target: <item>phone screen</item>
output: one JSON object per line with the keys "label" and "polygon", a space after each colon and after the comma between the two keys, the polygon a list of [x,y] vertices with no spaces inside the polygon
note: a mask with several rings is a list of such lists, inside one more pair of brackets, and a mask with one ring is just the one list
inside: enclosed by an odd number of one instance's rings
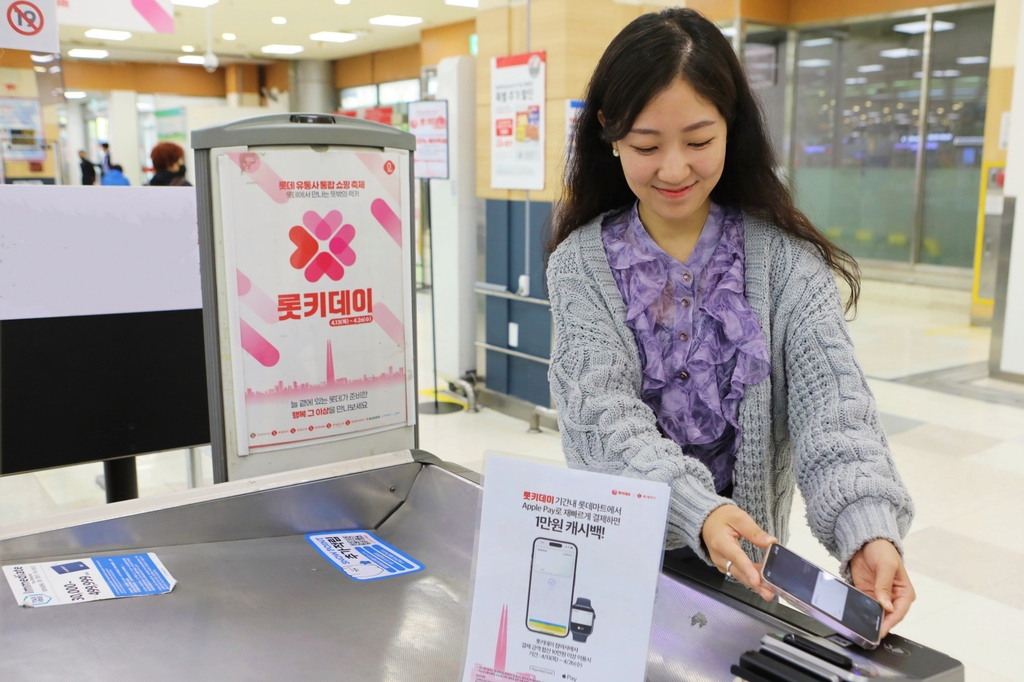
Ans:
{"label": "phone screen", "polygon": [[579,609],[572,609],[572,622],[578,624],[586,626],[593,626],[595,617],[593,612]]}
{"label": "phone screen", "polygon": [[776,544],[770,548],[763,575],[769,582],[806,604],[812,606],[828,615],[868,641],[878,642],[883,609],[877,601],[855,589],[780,545]]}
{"label": "phone screen", "polygon": [[534,541],[527,615],[527,626],[529,630],[564,638],[568,633],[576,566],[577,547],[573,544],[539,538]]}

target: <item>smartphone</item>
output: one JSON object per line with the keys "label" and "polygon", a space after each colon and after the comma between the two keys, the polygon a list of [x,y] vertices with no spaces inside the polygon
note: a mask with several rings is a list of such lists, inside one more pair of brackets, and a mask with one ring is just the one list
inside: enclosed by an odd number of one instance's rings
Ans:
{"label": "smartphone", "polygon": [[880,631],[884,610],[877,601],[838,578],[811,563],[779,544],[774,544],[769,548],[762,569],[762,577],[767,586],[799,609],[830,627],[851,641],[867,649],[874,649],[880,642]]}
{"label": "smartphone", "polygon": [[557,637],[566,637],[570,630],[570,619],[574,589],[577,559],[577,547],[571,543],[543,538],[536,538],[533,543],[526,626],[531,631]]}

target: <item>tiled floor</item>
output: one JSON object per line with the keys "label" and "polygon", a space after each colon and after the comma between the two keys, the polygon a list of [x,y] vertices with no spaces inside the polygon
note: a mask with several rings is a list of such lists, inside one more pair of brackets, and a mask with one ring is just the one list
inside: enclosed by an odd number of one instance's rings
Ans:
{"label": "tiled floor", "polygon": [[[896,462],[917,504],[917,517],[906,543],[906,560],[919,596],[914,607],[897,632],[950,654],[966,663],[968,682],[1024,681],[1024,670],[1017,660],[1015,647],[1024,629],[1024,410],[894,382],[898,378],[987,360],[988,330],[968,326],[968,300],[964,293],[866,281],[858,318],[850,326],[859,359],[875,394]],[[559,435],[552,431],[529,435],[525,423],[485,408],[477,414],[463,413],[421,417],[421,446],[443,458],[481,471],[488,449],[562,465]],[[104,503],[103,492],[94,481],[102,465],[85,466],[0,478],[0,523]],[[141,495],[152,495],[186,487],[186,458],[181,451],[138,458]],[[837,565],[811,535],[804,522],[803,501],[795,501],[790,547],[833,571]],[[429,322],[419,326],[421,357],[428,358]],[[986,381],[986,387],[1015,391],[1020,388]],[[428,364],[422,363],[421,386],[430,378]],[[211,481],[209,458],[205,458],[204,481]]]}

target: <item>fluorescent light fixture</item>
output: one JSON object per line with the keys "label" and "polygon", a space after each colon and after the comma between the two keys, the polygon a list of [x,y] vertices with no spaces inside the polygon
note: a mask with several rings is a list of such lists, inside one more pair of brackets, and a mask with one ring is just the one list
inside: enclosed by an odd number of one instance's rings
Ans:
{"label": "fluorescent light fixture", "polygon": [[205,62],[205,58],[201,55],[182,55],[177,58],[178,63],[184,64],[199,65],[203,65]]}
{"label": "fluorescent light fixture", "polygon": [[845,79],[845,84],[850,85],[857,85],[866,84],[868,81],[868,79],[863,77],[853,77]]}
{"label": "fluorescent light fixture", "polygon": [[84,35],[89,38],[104,40],[123,41],[132,37],[131,33],[127,31],[112,30],[104,29],[97,29],[93,28],[86,31]]}
{"label": "fluorescent light fixture", "polygon": [[69,57],[83,59],[103,59],[109,56],[108,50],[97,49],[73,48],[69,50],[68,53]]}
{"label": "fluorescent light fixture", "polygon": [[869,73],[880,72],[884,70],[884,66],[880,64],[870,64],[866,65],[862,65],[857,67],[857,71],[860,73]]}
{"label": "fluorescent light fixture", "polygon": [[[913,35],[925,33],[927,29],[927,21],[920,21],[910,22],[893,25],[893,30],[901,33]],[[932,23],[934,32],[943,32],[955,29],[955,24],[951,22],[936,20]]]}
{"label": "fluorescent light fixture", "polygon": [[171,0],[172,4],[180,6],[200,8],[205,8],[217,4],[218,0]]}
{"label": "fluorescent light fixture", "polygon": [[54,56],[51,54],[31,54],[30,56],[32,61],[36,63],[47,63],[54,60]]}
{"label": "fluorescent light fixture", "polygon": [[812,68],[817,68],[826,67],[831,65],[831,60],[825,59],[805,59],[798,62],[799,67]]}
{"label": "fluorescent light fixture", "polygon": [[399,15],[383,15],[369,19],[369,23],[373,25],[399,27],[406,27],[423,23],[423,18],[418,17]]}
{"label": "fluorescent light fixture", "polygon": [[287,23],[287,19],[282,16],[275,16],[271,18],[272,23],[276,25],[283,25]]}
{"label": "fluorescent light fixture", "polygon": [[883,50],[878,54],[884,58],[896,59],[903,58],[914,57],[920,55],[920,51],[912,48],[895,48]]}
{"label": "fluorescent light fixture", "polygon": [[61,71],[61,67],[56,65],[49,68],[49,72],[52,74],[60,73]]}
{"label": "fluorescent light fixture", "polygon": [[186,53],[191,53],[195,52],[195,47],[191,45],[183,45],[181,48],[182,51]]}
{"label": "fluorescent light fixture", "polygon": [[479,4],[479,0],[445,0],[445,4],[453,6],[466,7],[477,8]]}
{"label": "fluorescent light fixture", "polygon": [[88,95],[82,91],[65,91],[63,96],[67,99],[83,99]]}
{"label": "fluorescent light fixture", "polygon": [[232,41],[236,40],[237,36],[233,33],[223,33],[222,35],[222,39],[226,41]]}
{"label": "fluorescent light fixture", "polygon": [[344,5],[350,4],[350,0],[334,0],[335,4]]}
{"label": "fluorescent light fixture", "polygon": [[311,40],[319,42],[324,42],[343,43],[355,40],[358,36],[352,33],[342,32],[323,31],[309,35]]}
{"label": "fluorescent light fixture", "polygon": [[297,45],[290,45],[272,44],[261,47],[261,52],[265,54],[282,54],[287,55],[296,54],[304,51],[304,47]]}
{"label": "fluorescent light fixture", "polygon": [[818,38],[801,41],[801,46],[806,47],[818,47],[830,45],[834,43],[834,39],[829,37],[822,38]]}
{"label": "fluorescent light fixture", "polygon": [[41,73],[46,73],[47,70],[46,67],[40,66],[34,66],[33,68],[36,72]]}
{"label": "fluorescent light fixture", "polygon": [[949,69],[947,70],[936,70],[932,72],[933,77],[942,78],[942,77],[953,78],[959,77],[962,73],[958,70],[954,69]]}
{"label": "fluorescent light fixture", "polygon": [[957,64],[964,65],[975,65],[986,64],[989,62],[989,58],[984,56],[968,56],[964,57],[960,57],[956,59]]}

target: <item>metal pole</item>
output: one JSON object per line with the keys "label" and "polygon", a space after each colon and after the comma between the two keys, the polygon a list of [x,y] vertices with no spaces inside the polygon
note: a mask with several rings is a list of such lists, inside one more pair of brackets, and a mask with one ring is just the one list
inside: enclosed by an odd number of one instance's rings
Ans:
{"label": "metal pole", "polygon": [[931,70],[932,57],[931,53],[934,23],[934,13],[932,9],[928,9],[925,16],[926,28],[923,41],[921,87],[919,101],[918,136],[915,164],[915,202],[913,230],[910,246],[910,264],[915,265],[919,262],[923,230],[924,188],[924,181],[927,139],[927,111],[929,103]]}
{"label": "metal pole", "polygon": [[432,373],[434,392],[433,399],[435,414],[439,411],[438,405],[437,360],[436,322],[435,309],[434,266],[433,249],[433,236],[430,215],[430,192],[429,179],[422,179],[421,184],[421,190],[423,202],[423,214],[422,218],[426,233],[429,235],[429,262],[431,294],[430,296],[431,304],[432,363]]}
{"label": "metal pole", "polygon": [[136,458],[132,456],[110,460],[103,461],[104,473],[104,484],[107,504],[108,503],[138,498],[138,488],[136,462]]}
{"label": "metal pole", "polygon": [[786,35],[784,102],[784,122],[783,145],[781,162],[785,172],[787,185],[791,194],[795,194],[796,190],[794,174],[795,170],[797,103],[797,71],[796,67],[799,35],[798,31],[794,29],[789,29]]}
{"label": "metal pole", "polygon": [[[530,276],[531,272],[530,265],[531,230],[530,211],[530,190],[525,190],[525,226],[524,281],[521,281],[517,293],[521,296],[530,296]],[[531,0],[527,0],[526,5],[526,50],[529,54],[531,50]]]}

